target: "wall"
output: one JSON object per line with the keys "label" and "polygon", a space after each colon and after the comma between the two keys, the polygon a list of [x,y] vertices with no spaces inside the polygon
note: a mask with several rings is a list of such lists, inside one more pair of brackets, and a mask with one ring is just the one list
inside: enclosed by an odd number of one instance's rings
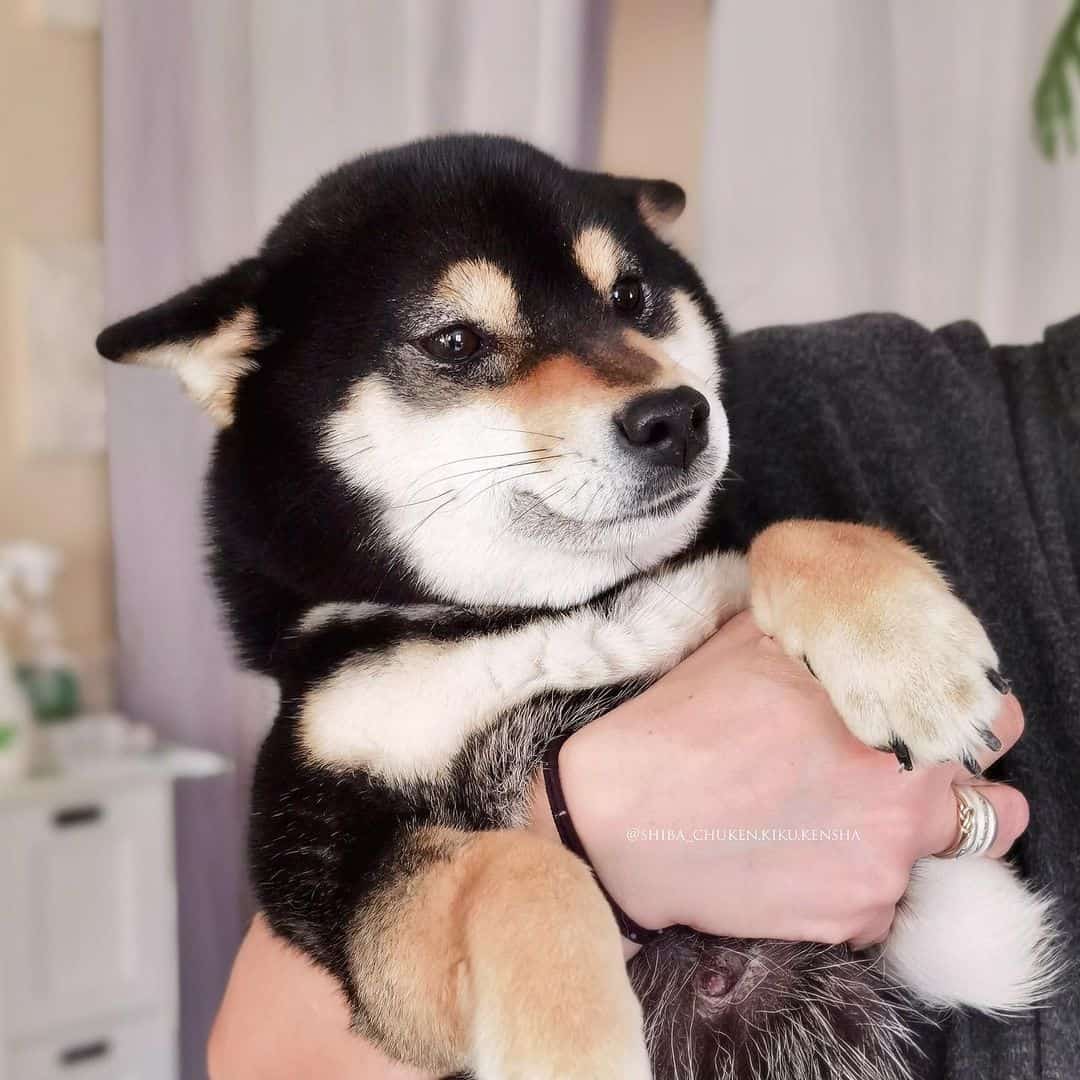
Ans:
{"label": "wall", "polygon": [[613,0],[600,149],[601,168],[616,173],[657,177],[677,181],[688,191],[688,208],[672,234],[677,245],[693,257],[698,253],[701,201],[699,173],[704,106],[708,20],[708,0],[680,0],[676,3],[658,3],[653,0]]}
{"label": "wall", "polygon": [[61,583],[59,610],[68,643],[91,661],[92,676],[86,691],[95,705],[106,695],[100,674],[113,637],[113,620],[106,473],[104,456],[74,456],[26,459],[20,452],[20,370],[23,360],[17,347],[16,252],[20,244],[59,241],[92,241],[100,238],[100,101],[99,38],[93,31],[46,28],[34,19],[29,0],[0,0],[0,161],[0,445],[0,542],[31,537],[62,549],[67,563]]}

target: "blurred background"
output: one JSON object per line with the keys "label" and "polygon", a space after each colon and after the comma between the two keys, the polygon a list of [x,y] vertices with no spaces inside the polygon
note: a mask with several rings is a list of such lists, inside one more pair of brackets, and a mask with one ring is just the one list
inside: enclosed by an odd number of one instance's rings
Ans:
{"label": "blurred background", "polygon": [[1036,341],[1047,325],[1080,312],[1080,157],[1070,151],[1070,124],[1080,107],[1080,5],[1067,0],[186,0],[0,0],[0,638],[0,1080],[78,1077],[202,1077],[205,1037],[251,910],[244,869],[246,786],[254,753],[273,713],[274,689],[236,670],[204,573],[199,491],[212,429],[169,380],[141,370],[105,371],[91,345],[100,326],[248,253],[282,210],[322,171],[355,154],[429,133],[465,129],[518,134],[581,166],[678,180],[690,195],[676,240],[698,261],[735,330],[888,308],[932,325],[971,317],[996,341]]}

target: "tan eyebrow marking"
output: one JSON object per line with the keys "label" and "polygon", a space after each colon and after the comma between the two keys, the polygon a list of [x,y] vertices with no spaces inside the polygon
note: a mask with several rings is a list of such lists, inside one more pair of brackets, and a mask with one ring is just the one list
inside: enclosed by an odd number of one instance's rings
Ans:
{"label": "tan eyebrow marking", "polygon": [[435,293],[437,299],[452,309],[457,316],[495,334],[510,337],[519,337],[525,334],[525,325],[521,315],[517,290],[509,276],[492,262],[482,259],[466,259],[452,264],[439,281]]}
{"label": "tan eyebrow marking", "polygon": [[606,229],[591,225],[580,233],[574,243],[574,257],[581,271],[599,293],[606,297],[628,261],[626,252]]}

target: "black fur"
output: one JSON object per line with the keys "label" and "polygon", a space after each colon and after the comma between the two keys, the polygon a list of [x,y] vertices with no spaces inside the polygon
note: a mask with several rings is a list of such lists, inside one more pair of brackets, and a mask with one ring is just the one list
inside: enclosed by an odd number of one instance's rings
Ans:
{"label": "black fur", "polygon": [[[537,329],[528,355],[467,377],[491,387],[517,376],[536,358],[578,341],[608,318],[570,260],[570,240],[585,225],[602,222],[632,253],[657,293],[639,329],[656,337],[672,324],[671,289],[680,286],[697,300],[721,349],[727,337],[720,315],[693,268],[647,226],[639,210],[642,197],[662,212],[679,209],[682,190],[662,182],[630,181],[570,170],[530,147],[505,139],[451,136],[361,158],[326,176],[283,217],[256,257],[102,333],[97,345],[110,359],[208,333],[245,306],[256,312],[258,332],[257,366],[239,382],[233,424],[218,437],[207,487],[212,572],[244,663],[279,680],[281,711],[260,753],[253,791],[250,849],[257,898],[276,932],[298,945],[342,982],[356,1011],[359,1030],[379,1036],[383,1018],[367,1015],[345,961],[344,946],[357,910],[373,890],[401,872],[402,838],[422,822],[485,829],[521,823],[529,779],[550,739],[593,719],[642,688],[641,683],[534,700],[471,738],[440,780],[396,787],[358,770],[337,773],[306,761],[297,743],[296,718],[302,695],[348,657],[418,635],[438,639],[499,632],[543,614],[526,608],[457,608],[422,624],[393,612],[401,605],[440,602],[383,534],[371,500],[353,491],[318,451],[326,422],[358,380],[377,370],[391,375],[418,404],[466,392],[462,374],[440,372],[407,378],[393,344],[413,334],[414,302],[451,261],[480,255],[511,275]],[[632,964],[633,979],[652,1019],[649,1028],[658,1077],[896,1078],[906,1073],[896,1054],[904,1039],[894,998],[871,963],[854,960],[843,949],[716,941],[681,931],[644,951]],[[333,620],[311,634],[296,633],[299,618],[317,604],[342,601],[379,603],[391,609],[363,621]],[[718,505],[694,549],[715,549],[729,542]],[[745,993],[729,992],[748,952],[765,974]],[[775,1046],[795,1046],[781,1072],[773,1071]],[[603,605],[617,587],[586,602]]]}

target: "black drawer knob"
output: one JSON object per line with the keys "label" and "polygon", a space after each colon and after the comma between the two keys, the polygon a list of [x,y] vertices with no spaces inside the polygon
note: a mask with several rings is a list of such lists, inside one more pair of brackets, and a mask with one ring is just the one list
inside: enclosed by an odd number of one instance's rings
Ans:
{"label": "black drawer knob", "polygon": [[60,1053],[60,1062],[65,1068],[104,1058],[111,1052],[111,1044],[105,1038],[70,1047]]}
{"label": "black drawer knob", "polygon": [[53,819],[54,825],[59,828],[66,828],[95,823],[103,817],[104,812],[102,806],[95,804],[87,804],[75,806],[65,807],[55,812]]}

